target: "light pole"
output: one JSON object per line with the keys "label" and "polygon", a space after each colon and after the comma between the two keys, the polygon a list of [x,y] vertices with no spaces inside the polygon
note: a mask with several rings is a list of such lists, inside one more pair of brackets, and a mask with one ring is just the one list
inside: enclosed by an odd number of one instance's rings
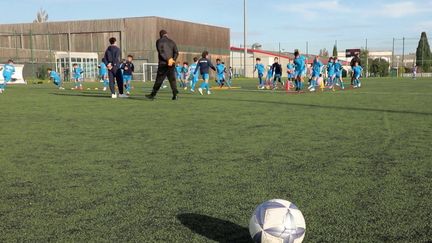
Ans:
{"label": "light pole", "polygon": [[247,72],[247,0],[244,0],[244,75],[246,78]]}

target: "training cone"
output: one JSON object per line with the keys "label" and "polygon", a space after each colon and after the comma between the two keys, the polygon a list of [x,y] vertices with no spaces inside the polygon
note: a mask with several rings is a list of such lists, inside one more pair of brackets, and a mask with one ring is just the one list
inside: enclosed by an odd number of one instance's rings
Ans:
{"label": "training cone", "polygon": [[290,90],[290,82],[288,79],[285,84],[285,88],[288,93]]}

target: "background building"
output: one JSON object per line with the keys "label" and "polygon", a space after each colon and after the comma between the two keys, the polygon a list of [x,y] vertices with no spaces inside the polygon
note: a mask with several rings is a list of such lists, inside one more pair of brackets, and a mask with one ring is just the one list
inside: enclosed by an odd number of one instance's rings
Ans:
{"label": "background building", "polygon": [[76,62],[85,67],[87,66],[85,75],[86,79],[94,79],[94,69],[95,63],[94,54],[98,57],[96,61],[100,62],[106,48],[110,37],[116,37],[124,58],[129,54],[134,55],[137,69],[135,79],[142,79],[143,69],[143,63],[157,63],[157,55],[155,42],[159,37],[159,30],[164,29],[168,31],[170,37],[177,42],[180,53],[179,61],[186,61],[191,62],[194,56],[200,56],[203,50],[209,50],[212,59],[221,58],[229,65],[230,45],[230,30],[226,28],[155,17],[139,17],[133,18],[94,20],[36,23],[16,24],[8,24],[0,25],[0,62],[5,62],[11,58],[17,63],[25,64],[24,77],[32,77],[40,74],[47,67],[55,68],[61,72],[70,70],[72,63]]}

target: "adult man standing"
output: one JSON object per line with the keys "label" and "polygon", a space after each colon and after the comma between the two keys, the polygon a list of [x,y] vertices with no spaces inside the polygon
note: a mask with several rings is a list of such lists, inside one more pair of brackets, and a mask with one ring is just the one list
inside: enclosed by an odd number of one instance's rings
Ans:
{"label": "adult man standing", "polygon": [[110,44],[105,53],[104,58],[103,60],[107,67],[108,71],[109,81],[109,85],[112,96],[113,99],[117,98],[117,95],[115,91],[115,83],[117,80],[117,84],[120,98],[127,98],[128,96],[123,94],[124,87],[123,84],[123,78],[120,67],[120,56],[121,52],[120,48],[116,45],[116,41],[117,41],[115,37],[111,37],[109,40]]}
{"label": "adult man standing", "polygon": [[166,30],[161,30],[159,34],[160,34],[160,39],[156,41],[156,46],[158,53],[158,68],[156,80],[153,89],[152,93],[145,96],[149,99],[153,100],[157,94],[166,77],[169,80],[173,95],[172,100],[177,100],[178,93],[175,72],[175,64],[179,54],[178,49],[176,43],[172,40],[168,38],[168,34]]}

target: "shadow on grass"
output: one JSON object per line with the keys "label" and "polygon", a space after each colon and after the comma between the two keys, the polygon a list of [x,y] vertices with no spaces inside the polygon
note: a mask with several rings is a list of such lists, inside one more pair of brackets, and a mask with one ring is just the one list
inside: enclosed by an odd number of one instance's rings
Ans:
{"label": "shadow on grass", "polygon": [[177,215],[178,220],[185,226],[192,230],[194,232],[214,241],[224,243],[251,243],[252,241],[248,229],[228,221],[204,215],[191,213],[186,213]]}
{"label": "shadow on grass", "polygon": [[[265,104],[279,105],[292,106],[297,106],[310,108],[325,109],[345,110],[350,111],[357,111],[380,112],[385,112],[397,114],[422,115],[431,116],[432,113],[426,112],[409,111],[397,110],[386,109],[366,108],[353,107],[343,106],[319,105],[320,104],[304,104],[300,103],[284,102],[264,100],[240,99],[236,99],[224,97],[223,98],[207,97],[195,96],[187,93],[185,94],[180,94],[180,100],[185,99],[215,100],[223,102],[243,102]],[[77,93],[73,94],[69,93],[52,93],[53,95],[64,96],[80,97],[103,98],[111,98],[108,94],[83,93]],[[150,101],[143,96],[139,95],[134,95],[127,99],[134,100],[143,100]]]}

